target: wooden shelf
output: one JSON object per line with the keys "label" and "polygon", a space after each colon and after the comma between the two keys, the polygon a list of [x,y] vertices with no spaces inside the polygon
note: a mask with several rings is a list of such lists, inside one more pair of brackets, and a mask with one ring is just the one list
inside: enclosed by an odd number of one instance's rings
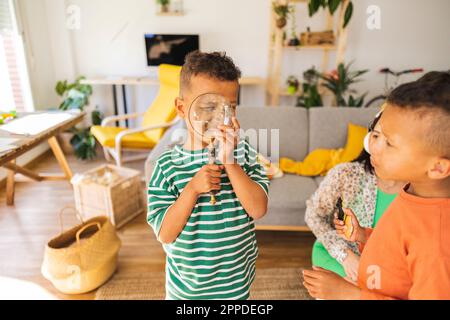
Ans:
{"label": "wooden shelf", "polygon": [[[267,89],[267,99],[266,104],[275,106],[279,104],[279,98],[283,96],[294,96],[287,93],[287,89],[284,85],[283,66],[283,61],[286,57],[286,53],[293,51],[297,55],[303,52],[309,51],[322,56],[322,61],[317,70],[323,73],[330,69],[330,61],[332,53],[335,53],[333,66],[343,62],[345,57],[345,52],[348,35],[348,30],[343,28],[343,24],[345,9],[348,5],[350,0],[342,0],[339,10],[335,13],[339,16],[337,23],[331,14],[326,9],[327,15],[323,30],[332,30],[335,37],[334,44],[310,45],[288,46],[285,39],[283,39],[283,30],[277,27],[276,22],[278,17],[272,9],[271,11],[268,56]],[[280,4],[296,4],[303,3],[307,4],[309,0],[276,0]],[[301,11],[309,10],[307,6],[298,6]]]}
{"label": "wooden shelf", "polygon": [[[301,86],[293,96],[292,94],[288,93],[287,88],[280,88],[278,94],[279,96],[296,97],[302,95],[302,91]],[[322,97],[329,94],[325,88],[319,84],[318,90]]]}
{"label": "wooden shelf", "polygon": [[331,50],[336,50],[336,45],[332,44],[327,44],[323,45],[309,45],[291,46],[283,46],[284,51],[285,50],[294,51],[298,51],[306,49],[312,49]]}
{"label": "wooden shelf", "polygon": [[[286,51],[292,51],[311,50],[336,50],[337,48],[337,46],[336,45],[326,44],[324,45],[306,45],[294,46],[290,46],[286,45],[282,46],[282,49]],[[277,49],[273,46],[271,46],[271,50],[274,50]]]}
{"label": "wooden shelf", "polygon": [[183,16],[185,15],[184,12],[168,12],[164,13],[163,12],[155,14],[158,16]]}
{"label": "wooden shelf", "polygon": [[280,96],[293,97],[297,97],[301,95],[302,94],[299,89],[299,92],[298,90],[295,94],[291,94],[287,91],[288,90],[283,88],[283,89],[280,90],[279,94]]}

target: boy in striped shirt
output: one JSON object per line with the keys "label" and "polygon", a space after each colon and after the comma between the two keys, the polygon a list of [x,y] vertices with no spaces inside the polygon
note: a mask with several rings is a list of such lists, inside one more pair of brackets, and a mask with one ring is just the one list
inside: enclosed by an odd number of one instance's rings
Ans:
{"label": "boy in striped shirt", "polygon": [[[178,115],[185,120],[188,130],[188,136],[185,144],[164,152],[157,161],[148,188],[148,210],[147,219],[166,252],[166,299],[247,299],[255,274],[255,263],[258,253],[253,221],[264,216],[267,210],[269,181],[262,167],[258,164],[256,152],[248,142],[238,138],[239,123],[236,118],[232,118],[232,126],[220,126],[218,164],[208,164],[208,142],[194,131],[188,119],[191,103],[198,96],[205,93],[218,93],[228,99],[235,109],[238,95],[240,71],[230,58],[220,53],[204,53],[197,51],[188,55],[182,68],[180,80],[180,96],[175,101]],[[210,191],[215,191],[216,203],[210,204]]]}

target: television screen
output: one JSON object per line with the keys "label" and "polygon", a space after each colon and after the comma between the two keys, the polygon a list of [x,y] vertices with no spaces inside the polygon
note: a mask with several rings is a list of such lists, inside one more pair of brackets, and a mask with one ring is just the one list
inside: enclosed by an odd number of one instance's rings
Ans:
{"label": "television screen", "polygon": [[157,66],[161,64],[183,65],[185,57],[188,53],[199,49],[199,35],[182,35],[150,34],[146,34],[145,38],[147,57],[147,66]]}

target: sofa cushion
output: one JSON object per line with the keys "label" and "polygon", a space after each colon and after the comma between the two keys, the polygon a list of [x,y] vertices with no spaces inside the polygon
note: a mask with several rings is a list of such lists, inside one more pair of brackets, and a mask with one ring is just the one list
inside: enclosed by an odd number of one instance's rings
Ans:
{"label": "sofa cushion", "polygon": [[[277,141],[270,141],[271,129],[279,129],[279,146],[275,146],[275,150],[279,150],[279,157],[287,157],[300,160],[304,158],[308,151],[308,117],[307,110],[303,108],[289,107],[251,107],[239,106],[237,109],[237,117],[246,136],[251,136],[248,129],[267,129],[267,136],[268,144],[265,144],[265,139],[262,135],[257,143],[253,143],[250,137],[250,141],[258,151],[275,162],[279,160],[270,154],[271,146]],[[259,144],[256,146],[253,144]]]}
{"label": "sofa cushion", "polygon": [[318,186],[319,186],[321,182],[325,179],[325,176],[317,176],[319,177],[315,177],[314,179],[317,185]]}
{"label": "sofa cushion", "polygon": [[326,148],[331,149],[342,148],[346,145],[348,124],[351,123],[362,126],[367,127],[379,111],[379,108],[362,108],[340,107],[320,107],[318,108],[311,108],[309,112],[309,152],[319,148]]}
{"label": "sofa cushion", "polygon": [[269,189],[269,202],[268,213],[264,218],[257,222],[257,224],[273,225],[297,225],[301,223],[300,225],[304,225],[304,213],[306,206],[306,200],[309,199],[313,192],[316,190],[317,186],[313,178],[299,176],[287,174],[281,178],[272,180]]}

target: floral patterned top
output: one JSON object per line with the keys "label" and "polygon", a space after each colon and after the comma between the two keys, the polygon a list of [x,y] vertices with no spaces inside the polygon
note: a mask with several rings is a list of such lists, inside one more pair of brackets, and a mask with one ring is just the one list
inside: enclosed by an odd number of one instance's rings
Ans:
{"label": "floral patterned top", "polygon": [[330,171],[321,183],[316,191],[306,203],[307,207],[305,215],[305,221],[316,237],[318,241],[322,243],[332,257],[342,264],[347,255],[346,250],[350,249],[356,254],[361,255],[356,244],[345,240],[337,235],[333,222],[335,212],[337,212],[336,204],[339,197],[343,199],[343,207],[352,209],[362,227],[372,227],[376,205],[377,181],[376,176],[366,171],[363,164],[356,162],[339,164]]}

